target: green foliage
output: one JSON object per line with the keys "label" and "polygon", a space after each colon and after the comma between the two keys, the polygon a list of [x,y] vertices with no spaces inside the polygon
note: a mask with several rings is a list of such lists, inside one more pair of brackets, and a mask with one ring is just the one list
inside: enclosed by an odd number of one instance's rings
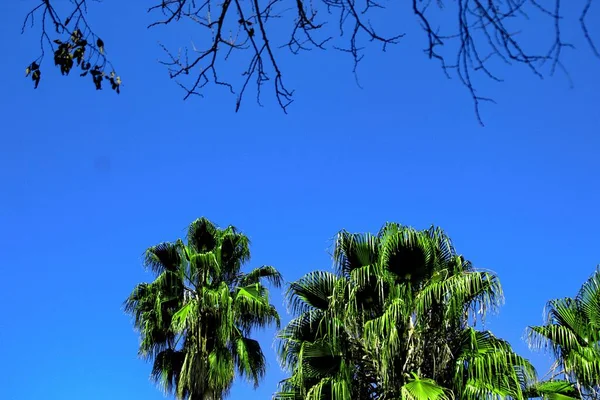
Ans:
{"label": "green foliage", "polygon": [[270,304],[268,290],[261,282],[265,279],[277,287],[283,279],[275,268],[268,266],[260,267],[246,274],[241,271],[242,265],[250,259],[249,239],[231,226],[221,230],[205,218],[193,222],[188,229],[187,244],[180,240],[150,247],[145,253],[144,264],[155,276],[154,282],[138,284],[125,302],[125,309],[133,318],[135,327],[140,333],[139,355],[153,361],[151,377],[167,393],[174,393],[178,399],[219,400],[229,392],[236,373],[257,386],[265,373],[266,363],[259,343],[250,337],[253,329],[273,324],[279,325],[279,316],[274,306]]}
{"label": "green foliage", "polygon": [[297,315],[279,334],[279,357],[283,367],[291,373],[281,384],[275,399],[424,399],[469,399],[524,398],[523,389],[535,384],[535,371],[529,362],[515,353],[507,342],[497,338],[489,331],[476,330],[471,324],[484,318],[487,312],[496,310],[502,300],[502,290],[497,277],[493,273],[474,270],[471,264],[456,252],[451,241],[440,228],[432,228],[420,231],[397,224],[388,223],[375,235],[340,232],[335,243],[334,254],[336,273],[312,272],[289,286],[288,299],[292,311]]}
{"label": "green foliage", "polygon": [[[388,222],[376,235],[339,232],[334,247],[335,272],[313,271],[289,285],[287,292],[288,305],[295,317],[278,333],[278,356],[289,377],[281,382],[275,400],[476,400],[541,398],[550,400],[599,399],[600,375],[600,269],[585,283],[576,297],[549,301],[548,324],[529,329],[530,344],[552,350],[557,358],[557,369],[551,379],[539,382],[532,364],[513,351],[509,343],[474,325],[502,304],[502,289],[496,274],[474,269],[471,263],[456,252],[450,240],[440,228],[420,230]],[[250,258],[249,239],[231,226],[221,229],[202,217],[189,226],[186,243],[182,240],[154,245],[145,252],[144,265],[156,276],[152,282],[138,284],[125,303],[125,309],[132,317],[140,336],[139,355],[153,362],[151,377],[164,391],[182,399],[216,400],[228,395],[236,374],[257,386],[267,369],[260,344],[250,336],[255,329],[280,322],[263,280],[279,288],[283,279],[275,267],[263,266],[244,274],[241,269]],[[38,71],[31,65],[29,73]]]}
{"label": "green foliage", "polygon": [[563,400],[580,399],[581,395],[573,383],[560,380],[561,381],[550,381],[540,382],[530,386],[525,391],[525,396],[528,398],[540,398],[550,400]]}
{"label": "green foliage", "polygon": [[[600,268],[583,284],[577,295],[573,298],[554,299],[548,302],[546,324],[541,326],[531,326],[528,330],[528,337],[530,344],[533,348],[549,350],[554,356],[556,360],[552,376],[562,376],[581,390],[583,398],[600,399]],[[550,381],[549,385],[555,383]]]}
{"label": "green foliage", "polygon": [[412,373],[413,378],[408,380],[401,390],[401,398],[404,400],[448,400],[452,398],[451,393],[449,396],[448,390],[443,388],[436,384],[436,382],[430,379],[421,379],[416,373]]}

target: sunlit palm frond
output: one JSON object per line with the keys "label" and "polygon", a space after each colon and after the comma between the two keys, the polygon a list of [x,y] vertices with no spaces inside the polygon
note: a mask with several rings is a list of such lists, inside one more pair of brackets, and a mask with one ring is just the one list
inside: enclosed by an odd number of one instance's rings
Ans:
{"label": "sunlit palm frond", "polygon": [[229,349],[217,346],[210,353],[208,357],[208,371],[209,369],[208,383],[209,393],[219,394],[219,397],[223,397],[227,395],[231,388],[235,374],[235,367],[233,355]]}
{"label": "sunlit palm frond", "polygon": [[254,385],[254,387],[258,387],[260,381],[264,376],[266,372],[266,361],[258,341],[242,336],[241,332],[233,342],[232,351],[234,362],[237,366],[238,372],[240,376],[244,377]]}
{"label": "sunlit palm frond", "polygon": [[544,325],[538,326],[532,326],[528,328],[528,340],[531,347],[550,351],[556,359],[556,364],[562,375],[572,382],[576,382],[581,391],[583,397],[590,396],[597,396],[600,388],[600,326],[599,322],[600,316],[600,272],[598,268],[591,277],[583,284],[576,297],[551,300],[547,305],[547,317]]}
{"label": "sunlit palm frond", "polygon": [[533,384],[527,387],[523,392],[524,398],[530,399],[539,398],[546,400],[574,400],[581,399],[581,395],[573,383],[561,380],[559,381],[546,381]]}
{"label": "sunlit palm frond", "polygon": [[271,285],[276,288],[280,288],[283,282],[283,278],[281,274],[274,267],[270,266],[262,266],[252,270],[252,271],[239,277],[236,283],[240,286],[246,286],[259,283],[264,279]]}
{"label": "sunlit palm frond", "polygon": [[589,321],[590,325],[596,328],[590,331],[595,334],[594,341],[600,340],[600,314],[600,269],[598,266],[596,270],[592,275],[581,287],[575,299],[580,308],[582,313],[586,315],[586,319]]}
{"label": "sunlit palm frond", "polygon": [[269,303],[268,290],[263,286],[259,284],[254,284],[243,287],[239,287],[234,293],[232,300],[232,305],[235,316],[234,321],[239,324],[245,335],[252,329],[262,327],[273,324],[279,329],[280,325],[280,319],[275,307]]}
{"label": "sunlit palm frond", "polygon": [[379,349],[383,354],[388,353],[392,357],[399,352],[401,347],[405,341],[405,334],[409,334],[411,319],[411,310],[403,298],[394,298],[387,306],[383,314],[379,317],[365,322],[363,336],[368,347],[372,349]]}
{"label": "sunlit palm frond", "polygon": [[215,252],[208,252],[204,253],[194,253],[190,258],[186,275],[191,281],[201,284],[208,284],[214,281],[216,281],[221,274],[221,265]]}
{"label": "sunlit palm frond", "polygon": [[416,299],[416,309],[418,313],[424,313],[431,308],[434,303],[444,305],[445,312],[451,317],[463,314],[469,310],[475,311],[471,315],[476,318],[479,317],[484,318],[487,310],[496,311],[503,300],[502,289],[499,281],[496,275],[486,272],[465,272],[437,280],[431,280],[420,292]]}
{"label": "sunlit palm frond", "polygon": [[337,373],[333,376],[324,377],[313,384],[306,394],[305,400],[353,400],[352,395],[352,377],[350,376],[348,368],[342,360],[341,360]]}
{"label": "sunlit palm frond", "polygon": [[443,262],[450,262],[456,255],[456,251],[452,242],[449,236],[439,227],[431,226],[429,229],[425,230],[425,234],[432,240],[438,259]]}
{"label": "sunlit palm frond", "polygon": [[500,398],[522,399],[522,389],[535,382],[536,373],[534,368],[529,361],[516,354],[508,342],[497,338],[490,331],[478,331],[472,328],[468,328],[463,331],[454,373],[454,386],[457,396],[460,392],[460,398],[469,399],[492,398],[496,395]]}
{"label": "sunlit palm frond", "polygon": [[425,378],[420,378],[417,374],[413,373],[411,378],[401,387],[401,400],[449,400],[453,398],[451,392],[437,384],[434,380]]}

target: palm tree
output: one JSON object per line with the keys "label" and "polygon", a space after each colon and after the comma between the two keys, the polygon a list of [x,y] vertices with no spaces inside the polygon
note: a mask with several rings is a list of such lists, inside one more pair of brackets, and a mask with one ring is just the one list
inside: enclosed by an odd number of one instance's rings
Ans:
{"label": "palm tree", "polygon": [[264,266],[243,274],[241,268],[250,258],[249,239],[232,226],[221,230],[204,217],[190,223],[187,235],[187,244],[180,240],[151,246],[145,253],[144,265],[156,275],[154,282],[138,284],[125,302],[125,311],[133,316],[135,328],[139,331],[141,338],[139,349],[140,356],[154,361],[151,376],[167,393],[174,393],[178,399],[195,400],[220,400],[228,394],[236,373],[248,379],[256,386],[265,373],[265,359],[259,343],[250,336],[253,329],[275,323],[279,328],[279,316],[274,306],[270,304],[268,289],[260,282],[265,279],[278,288],[282,280],[280,273],[272,267]]}
{"label": "palm tree", "polygon": [[363,399],[444,399],[453,397],[464,399],[523,398],[523,389],[534,384],[535,371],[528,361],[514,353],[510,345],[487,331],[475,330],[473,323],[484,318],[487,311],[496,309],[503,296],[497,276],[489,272],[474,270],[469,262],[457,254],[449,238],[438,227],[420,231],[397,224],[388,223],[376,235],[351,233],[343,231],[338,234],[334,250],[336,273],[312,272],[290,285],[288,297],[292,310],[298,315],[279,334],[281,363],[292,375],[281,383],[276,399],[336,400]]}
{"label": "palm tree", "polygon": [[556,383],[556,378],[564,378],[576,387],[570,389],[576,394],[580,392],[581,397],[588,399],[600,399],[600,269],[597,269],[593,275],[582,285],[576,297],[551,300],[547,305],[547,319],[545,325],[528,327],[528,338],[531,346],[538,349],[546,349],[554,355],[555,359],[550,378],[545,384],[550,385],[565,385],[564,381]]}

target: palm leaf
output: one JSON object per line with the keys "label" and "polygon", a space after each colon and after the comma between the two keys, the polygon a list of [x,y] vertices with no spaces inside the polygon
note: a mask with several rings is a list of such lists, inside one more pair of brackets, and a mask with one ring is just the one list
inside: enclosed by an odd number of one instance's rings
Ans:
{"label": "palm leaf", "polygon": [[264,376],[266,372],[266,362],[259,343],[256,340],[244,337],[240,335],[235,341],[233,352],[235,364],[237,365],[239,375],[246,378],[253,383],[254,387],[258,387],[260,381]]}
{"label": "palm leaf", "polygon": [[333,255],[338,274],[344,276],[348,276],[354,269],[369,265],[375,264],[378,260],[378,238],[369,234],[363,234],[351,233],[344,230],[339,232],[335,240],[334,255]]}
{"label": "palm leaf", "polygon": [[156,383],[160,385],[166,395],[176,390],[185,357],[185,352],[167,349],[156,355],[153,364],[153,368],[151,374],[151,379]]}
{"label": "palm leaf", "polygon": [[263,278],[267,280],[269,284],[277,288],[280,288],[283,282],[282,276],[274,267],[270,266],[261,266],[263,267],[256,268],[250,272],[241,276],[238,281],[238,286],[248,286],[248,285],[260,283]]}
{"label": "palm leaf", "polygon": [[218,242],[218,238],[219,234],[217,226],[207,219],[203,217],[192,222],[188,227],[187,238],[188,245],[197,253],[204,253],[213,251]]}
{"label": "palm leaf", "polygon": [[315,271],[307,274],[295,282],[291,283],[287,292],[288,303],[293,313],[298,314],[314,309],[326,310],[334,293],[338,278],[332,273],[321,271]]}
{"label": "palm leaf", "polygon": [[575,387],[573,383],[566,381],[546,381],[533,384],[527,387],[524,391],[524,398],[540,398],[548,400],[568,400],[581,399],[581,395]]}
{"label": "palm leaf", "polygon": [[446,389],[440,386],[434,381],[432,379],[420,378],[417,374],[413,373],[412,378],[401,387],[401,398],[404,400],[448,400],[452,398],[451,393]]}
{"label": "palm leaf", "polygon": [[148,248],[144,254],[144,266],[148,268],[157,275],[165,271],[175,271],[178,269],[181,262],[181,254],[180,256],[181,246],[180,242],[171,243],[167,242],[164,242]]}

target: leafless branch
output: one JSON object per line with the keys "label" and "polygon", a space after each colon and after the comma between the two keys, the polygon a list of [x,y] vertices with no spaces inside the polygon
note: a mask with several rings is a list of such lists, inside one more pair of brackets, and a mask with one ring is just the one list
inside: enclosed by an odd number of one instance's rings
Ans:
{"label": "leafless branch", "polygon": [[[286,88],[277,50],[284,48],[295,54],[315,49],[324,50],[330,46],[351,55],[355,74],[368,44],[375,41],[384,50],[404,37],[405,32],[397,32],[389,36],[382,35],[370,19],[381,20],[383,16],[372,13],[385,7],[383,0],[157,0],[147,11],[158,16],[149,26],[168,25],[184,20],[190,21],[200,28],[198,43],[209,43],[201,48],[184,49],[175,53],[163,46],[167,60],[162,62],[168,67],[169,74],[185,91],[185,98],[201,94],[208,84],[224,87],[236,95],[236,111],[240,107],[251,82],[256,84],[257,101],[260,105],[263,86],[268,83],[280,107],[285,111],[292,101],[293,91]],[[566,72],[562,62],[564,49],[574,47],[562,38],[563,16],[561,0],[542,1],[536,0],[412,0],[409,11],[425,33],[426,45],[424,50],[428,58],[436,60],[447,77],[456,76],[472,97],[477,117],[481,123],[480,103],[492,99],[478,94],[477,83],[481,77],[498,82],[503,81],[496,71],[498,65],[523,65],[539,78],[544,76],[543,67],[548,64],[551,75],[558,68]],[[58,34],[73,34],[68,25],[80,30],[90,44],[91,52],[103,70],[107,63],[104,53],[95,44],[98,38],[85,18],[88,0],[70,0],[74,9],[63,22],[51,3],[57,0],[42,0],[27,14],[23,27],[41,25],[40,47],[42,55],[35,61],[40,63],[48,46],[55,51],[49,32],[50,27]],[[538,46],[532,51],[526,41],[519,36],[531,17],[551,22],[553,34],[547,38],[548,47]],[[585,0],[579,21],[586,42],[595,56],[600,58],[600,53],[588,29],[588,16],[593,0]],[[218,72],[225,61],[242,67],[240,80],[231,77],[221,81]],[[290,30],[287,35],[273,33],[271,21],[287,17]]]}

